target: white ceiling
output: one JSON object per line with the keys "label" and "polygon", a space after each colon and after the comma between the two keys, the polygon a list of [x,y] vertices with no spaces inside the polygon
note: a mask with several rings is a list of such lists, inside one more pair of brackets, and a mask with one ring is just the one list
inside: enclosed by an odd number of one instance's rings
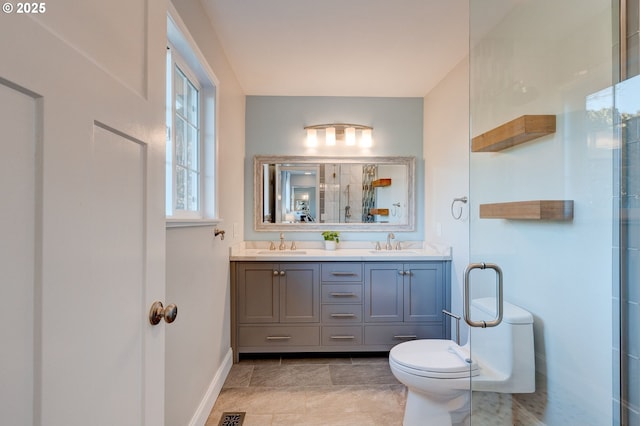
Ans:
{"label": "white ceiling", "polygon": [[454,66],[466,56],[468,49],[468,0],[202,0],[237,78],[247,95],[421,97],[426,95]]}

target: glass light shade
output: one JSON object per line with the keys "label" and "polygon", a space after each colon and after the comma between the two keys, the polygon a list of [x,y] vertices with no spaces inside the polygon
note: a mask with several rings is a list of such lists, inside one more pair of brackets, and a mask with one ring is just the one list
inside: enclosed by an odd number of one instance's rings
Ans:
{"label": "glass light shade", "polygon": [[356,129],[353,127],[348,127],[346,128],[345,129],[345,141],[346,145],[351,146],[355,145],[356,141]]}
{"label": "glass light shade", "polygon": [[325,133],[326,131],[325,139],[326,137],[326,142],[325,142],[327,146],[332,146],[336,145],[336,132],[334,127],[327,127]]}
{"label": "glass light shade", "polygon": [[317,130],[315,129],[307,129],[306,145],[309,147],[316,147],[317,145]]}
{"label": "glass light shade", "polygon": [[371,147],[372,145],[372,130],[370,129],[363,129],[360,144],[363,147]]}

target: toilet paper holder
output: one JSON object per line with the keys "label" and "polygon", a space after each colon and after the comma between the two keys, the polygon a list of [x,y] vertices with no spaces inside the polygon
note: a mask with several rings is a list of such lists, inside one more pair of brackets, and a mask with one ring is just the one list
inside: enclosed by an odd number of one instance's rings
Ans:
{"label": "toilet paper holder", "polygon": [[456,321],[456,342],[459,346],[460,344],[460,324],[461,316],[452,313],[448,311],[443,309],[442,312],[444,314],[455,319]]}

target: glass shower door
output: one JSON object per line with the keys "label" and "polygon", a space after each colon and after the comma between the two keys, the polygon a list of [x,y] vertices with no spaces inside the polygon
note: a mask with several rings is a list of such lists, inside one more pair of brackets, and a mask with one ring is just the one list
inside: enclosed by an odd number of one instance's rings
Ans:
{"label": "glass shower door", "polygon": [[[613,386],[614,272],[619,267],[614,259],[614,161],[618,147],[612,117],[613,105],[614,13],[611,0],[470,0],[470,151],[470,262],[498,264],[503,273],[504,300],[531,313],[533,321],[535,372],[535,393],[505,393],[499,378],[493,385],[495,392],[477,391],[472,394],[471,425],[612,425],[614,401]],[[470,300],[496,296],[495,273],[489,269],[471,272]],[[469,332],[472,359],[494,356],[481,351],[482,333]],[[471,378],[472,388],[487,388],[482,375]],[[506,311],[500,327],[513,327]],[[511,368],[507,361],[496,367],[509,375]]]}

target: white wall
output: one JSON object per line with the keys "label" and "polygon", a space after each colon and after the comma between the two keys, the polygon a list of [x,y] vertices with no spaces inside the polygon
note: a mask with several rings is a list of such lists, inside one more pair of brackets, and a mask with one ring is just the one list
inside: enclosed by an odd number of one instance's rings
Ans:
{"label": "white wall", "polygon": [[212,227],[174,228],[167,230],[166,303],[177,303],[179,312],[176,322],[167,327],[166,344],[166,390],[165,417],[167,425],[188,425],[194,416],[206,416],[216,395],[215,390],[225,378],[224,371],[228,368],[230,345],[229,274],[228,245],[244,240],[241,218],[244,213],[243,192],[236,189],[243,186],[244,130],[244,94],[229,65],[215,33],[200,2],[188,0],[171,0],[219,81],[218,138],[219,215],[224,221],[218,226],[227,232],[224,241],[213,237]]}
{"label": "white wall", "polygon": [[[451,289],[452,301],[451,311],[462,316],[462,279],[465,268],[469,262],[469,213],[468,204],[456,203],[454,213],[459,214],[458,208],[462,208],[461,220],[455,220],[451,213],[451,204],[454,198],[469,196],[469,122],[468,115],[469,107],[468,60],[464,59],[424,98],[424,150],[425,172],[425,208],[424,212],[425,230],[425,240],[451,246],[453,249]],[[461,342],[466,341],[467,328],[461,320]],[[455,332],[455,322],[452,322],[452,339]]]}

